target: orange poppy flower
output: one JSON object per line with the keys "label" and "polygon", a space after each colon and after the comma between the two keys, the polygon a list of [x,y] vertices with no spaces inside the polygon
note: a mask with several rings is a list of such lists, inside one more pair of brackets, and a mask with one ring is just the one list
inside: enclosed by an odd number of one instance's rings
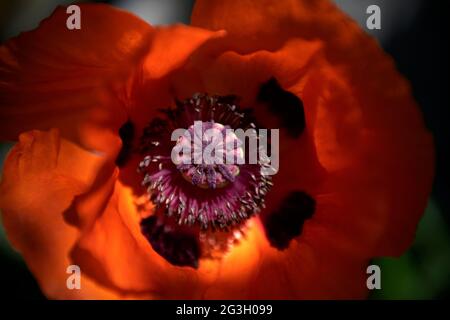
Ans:
{"label": "orange poppy flower", "polygon": [[[22,34],[0,46],[0,135],[3,140],[18,140],[5,161],[1,185],[0,204],[4,225],[12,245],[21,253],[45,294],[51,298],[291,298],[366,298],[366,266],[372,257],[401,255],[411,243],[431,186],[433,171],[433,145],[407,83],[396,70],[393,61],[359,27],[328,1],[300,1],[200,0],[195,3],[191,26],[153,27],[132,15],[105,5],[81,4],[82,30],[67,30],[65,8],[59,8],[35,30]],[[262,164],[235,166],[177,166],[169,161],[172,128],[188,128],[195,119],[231,127],[280,128],[280,171],[271,178],[260,174]],[[81,267],[82,277],[81,290],[68,290],[66,268],[73,263]]]}

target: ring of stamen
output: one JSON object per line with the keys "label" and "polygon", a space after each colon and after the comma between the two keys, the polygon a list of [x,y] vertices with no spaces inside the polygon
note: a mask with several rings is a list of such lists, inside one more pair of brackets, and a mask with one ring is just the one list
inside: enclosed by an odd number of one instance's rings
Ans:
{"label": "ring of stamen", "polygon": [[[144,175],[142,185],[146,188],[150,202],[154,204],[154,215],[170,224],[173,229],[177,226],[184,230],[189,229],[197,236],[201,244],[201,257],[217,256],[214,252],[225,248],[239,240],[245,226],[251,217],[265,207],[265,196],[272,187],[272,176],[264,174],[262,169],[270,165],[262,159],[253,164],[238,161],[229,163],[226,156],[244,159],[243,150],[236,135],[228,135],[221,146],[214,150],[212,156],[224,159],[224,163],[207,161],[194,161],[190,163],[183,162],[184,154],[174,161],[172,155],[173,146],[188,144],[193,147],[197,144],[202,154],[211,141],[201,135],[200,140],[194,141],[180,137],[174,144],[171,137],[174,130],[178,128],[185,128],[194,137],[194,123],[199,122],[207,129],[213,128],[224,134],[227,128],[244,130],[257,128],[247,110],[241,110],[236,104],[236,100],[232,97],[209,96],[205,94],[196,94],[192,98],[182,101],[177,101],[176,108],[163,110],[164,117],[154,118],[144,131],[141,141],[141,152],[145,155],[137,170]],[[152,245],[162,246],[165,242],[151,240]],[[160,255],[169,254],[169,249],[160,250]],[[149,232],[157,232],[150,228],[143,228]],[[155,239],[149,233],[148,239]],[[194,160],[198,156],[194,151]]]}

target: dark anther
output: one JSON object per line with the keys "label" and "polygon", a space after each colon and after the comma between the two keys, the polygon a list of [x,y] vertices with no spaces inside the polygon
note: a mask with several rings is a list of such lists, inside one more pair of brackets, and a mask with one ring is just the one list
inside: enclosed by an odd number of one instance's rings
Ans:
{"label": "dark anther", "polygon": [[182,230],[177,229],[177,226],[173,226],[165,223],[161,219],[156,216],[152,216],[141,220],[141,231],[156,252],[172,264],[176,266],[188,266],[193,268],[197,268],[200,255],[200,247],[197,238],[191,234]]}
{"label": "dark anther", "polygon": [[315,200],[305,193],[296,190],[287,196],[277,211],[271,213],[265,220],[264,224],[266,235],[271,245],[281,250],[286,249],[289,245],[290,241],[301,234],[304,222],[306,220],[311,218],[315,210]]}
{"label": "dark anther", "polygon": [[238,96],[234,95],[228,95],[226,96],[221,96],[217,97],[217,101],[218,103],[229,104],[234,104],[238,102],[239,100]]}
{"label": "dark anther", "polygon": [[154,117],[156,118],[153,118],[149,125],[144,129],[144,135],[153,136],[158,136],[162,135],[165,131],[167,127],[167,121],[162,119],[158,117]]}
{"label": "dark anther", "polygon": [[124,165],[131,155],[133,147],[134,131],[134,126],[132,122],[128,121],[124,124],[123,124],[119,130],[119,135],[122,141],[122,147],[116,159],[116,164],[120,167]]}
{"label": "dark anther", "polygon": [[282,126],[286,128],[289,134],[294,138],[298,138],[305,129],[305,118],[303,104],[302,100],[294,94],[283,89],[275,78],[272,78],[261,86],[257,98],[258,101],[268,106],[269,111],[279,117]]}
{"label": "dark anther", "polygon": [[147,152],[154,147],[153,142],[163,140],[165,136],[168,132],[168,123],[166,120],[156,117],[144,128],[142,137],[140,139],[140,144],[139,148],[141,153]]}
{"label": "dark anther", "polygon": [[[178,109],[159,109],[159,113],[160,112],[166,115],[168,119],[173,120],[171,121],[176,121],[176,120],[180,115],[181,111]],[[180,104],[182,102],[180,102],[176,100],[176,103]]]}

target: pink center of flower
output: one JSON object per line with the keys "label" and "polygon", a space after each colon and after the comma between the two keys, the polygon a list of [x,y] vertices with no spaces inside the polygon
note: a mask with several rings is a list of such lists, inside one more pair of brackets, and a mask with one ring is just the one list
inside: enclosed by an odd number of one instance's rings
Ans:
{"label": "pink center of flower", "polygon": [[177,154],[174,159],[178,169],[181,173],[184,179],[196,186],[205,189],[211,189],[222,188],[233,182],[240,172],[239,167],[237,163],[243,163],[243,157],[244,153],[238,138],[233,132],[223,125],[215,122],[202,122],[198,121],[199,126],[191,125],[185,134],[178,139],[176,146],[176,150],[188,150],[188,153],[181,156]]}
{"label": "pink center of flower", "polygon": [[[236,134],[239,130],[256,129],[251,111],[238,107],[236,96],[212,96],[205,94],[196,94],[191,98],[176,102],[176,107],[162,110],[161,117],[155,117],[144,130],[141,139],[140,151],[144,156],[137,169],[143,176],[142,185],[148,193],[148,199],[155,205],[151,215],[141,221],[142,232],[147,238],[155,250],[173,264],[196,267],[198,258],[219,258],[227,248],[239,241],[241,235],[245,230],[249,218],[258,213],[265,205],[265,197],[273,185],[271,175],[266,175],[262,169],[268,166],[264,161],[251,162],[244,159],[249,156],[244,153],[243,144]],[[181,128],[180,135],[174,135],[174,131]],[[183,239],[194,239],[189,242]]]}

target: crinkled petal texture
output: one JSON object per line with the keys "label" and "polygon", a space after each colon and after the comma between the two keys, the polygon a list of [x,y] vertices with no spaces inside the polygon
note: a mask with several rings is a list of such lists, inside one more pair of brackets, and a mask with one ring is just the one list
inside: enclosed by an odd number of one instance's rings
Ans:
{"label": "crinkled petal texture", "polygon": [[9,41],[0,48],[0,102],[1,106],[0,133],[2,139],[16,140],[21,132],[34,129],[48,130],[53,127],[60,128],[62,135],[89,148],[112,153],[117,145],[111,136],[126,118],[126,114],[121,97],[125,91],[124,84],[129,72],[141,59],[149,44],[153,29],[144,22],[127,13],[101,5],[92,5],[87,7],[81,6],[83,16],[81,30],[69,30],[66,26],[67,15],[65,8],[59,8],[34,31],[24,33]]}
{"label": "crinkled petal texture", "polygon": [[[280,171],[274,179],[276,186],[267,199],[269,206],[276,206],[281,194],[294,190],[305,190],[317,201],[315,216],[305,224],[302,236],[284,252],[264,251],[266,256],[258,272],[254,274],[254,294],[258,297],[288,296],[299,297],[362,297],[365,293],[363,281],[366,263],[371,257],[387,255],[398,256],[411,244],[418,221],[423,212],[431,186],[433,174],[433,148],[431,135],[425,129],[421,114],[412,97],[408,83],[396,71],[393,61],[379,48],[378,44],[328,1],[211,1],[201,0],[196,3],[192,19],[193,25],[215,30],[226,29],[228,34],[222,45],[223,50],[212,63],[213,68],[219,69],[226,74],[218,79],[211,68],[202,68],[201,82],[215,87],[209,90],[237,90],[245,87],[250,99],[255,96],[258,84],[275,75],[283,88],[295,94],[303,100],[306,119],[306,135],[296,140],[281,136]],[[271,293],[264,292],[265,279],[270,280]],[[297,166],[288,165],[293,161],[300,161]],[[324,171],[313,169],[321,166]],[[309,259],[301,256],[309,254]]]}
{"label": "crinkled petal texture", "polygon": [[[83,28],[79,33],[65,29],[65,10],[59,9],[36,30],[22,35],[0,48],[0,90],[2,137],[14,139],[20,132],[31,129],[61,128],[61,139],[55,130],[47,132],[33,131],[22,135],[6,161],[2,183],[0,203],[6,228],[13,244],[22,254],[47,295],[51,297],[113,298],[122,297],[158,298],[273,298],[284,299],[313,298],[362,298],[367,295],[365,269],[369,260],[376,256],[401,254],[410,244],[430,190],[433,171],[432,140],[426,130],[407,83],[397,72],[393,63],[369,37],[328,1],[299,1],[197,0],[192,17],[193,28],[182,25],[153,29],[137,18],[106,6],[83,5]],[[278,208],[291,191],[304,191],[316,200],[314,217],[305,223],[302,234],[291,242],[289,248],[282,251],[270,246],[259,218],[252,219],[247,237],[219,261],[201,260],[198,270],[173,266],[153,251],[139,229],[140,205],[132,177],[137,159],[131,158],[125,167],[116,168],[113,161],[121,146],[115,133],[124,120],[132,120],[138,133],[156,112],[156,108],[171,105],[175,97],[181,99],[201,91],[213,94],[237,94],[243,105],[253,107],[258,121],[267,128],[281,128],[280,169],[274,180],[275,186],[266,198],[267,208],[261,215],[262,219]],[[305,107],[306,130],[299,138],[293,138],[282,126],[281,121],[256,100],[259,87],[273,77],[287,90],[301,98]],[[86,285],[79,293],[65,289],[65,266],[70,263],[80,265]]]}
{"label": "crinkled petal texture", "polygon": [[78,237],[78,231],[64,220],[63,212],[69,208],[74,198],[87,191],[94,182],[98,172],[104,164],[105,159],[74,144],[65,139],[61,139],[58,129],[53,129],[47,132],[39,131],[33,131],[21,134],[17,143],[7,157],[0,187],[0,205],[2,209],[3,222],[9,238],[16,249],[20,251],[44,292],[50,296],[64,298],[79,298],[86,296],[93,295],[104,298],[114,298],[113,294],[107,290],[101,288],[90,280],[85,279],[81,290],[68,290],[66,283],[68,275],[66,271],[70,264],[68,253]]}

